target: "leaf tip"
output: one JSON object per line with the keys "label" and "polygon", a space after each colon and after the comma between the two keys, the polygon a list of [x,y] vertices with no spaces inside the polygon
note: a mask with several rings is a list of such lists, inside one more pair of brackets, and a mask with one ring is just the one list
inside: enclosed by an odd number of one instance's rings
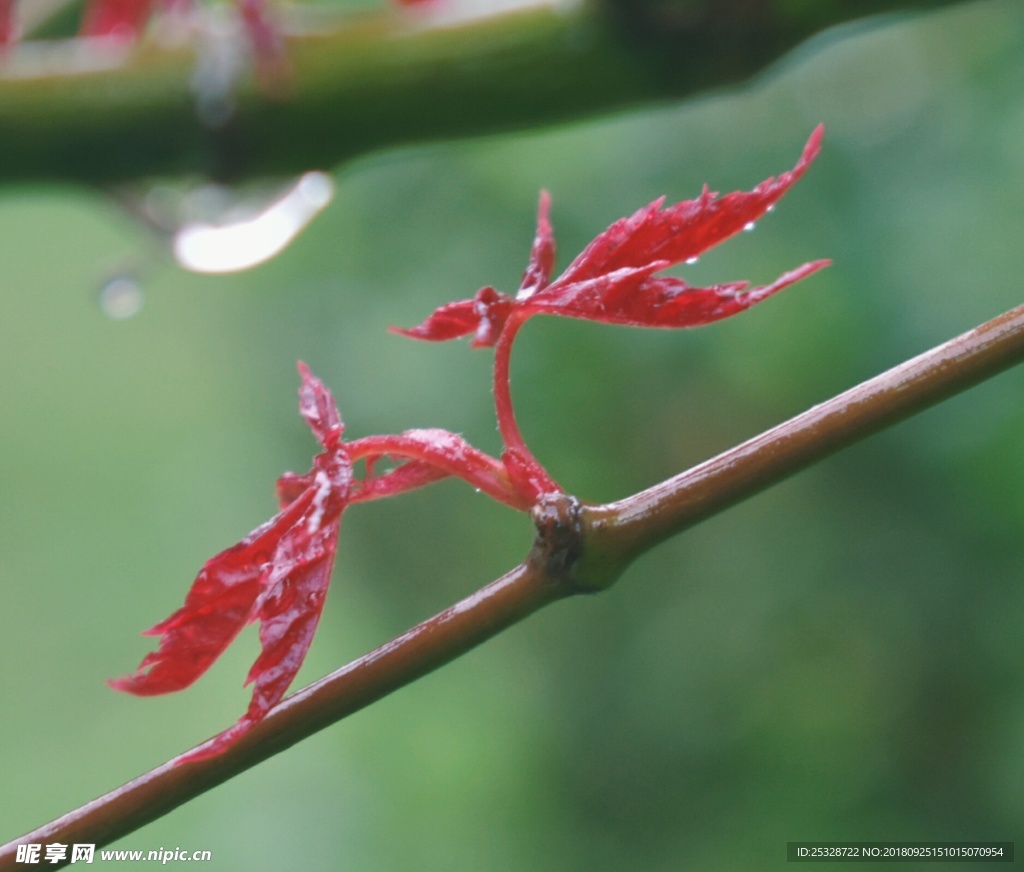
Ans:
{"label": "leaf tip", "polygon": [[132,693],[132,676],[124,676],[114,679],[107,679],[105,682],[107,686],[116,691],[130,693]]}
{"label": "leaf tip", "polygon": [[820,122],[812,132],[805,146],[800,160],[800,164],[805,167],[811,163],[820,153],[825,130],[825,124]]}

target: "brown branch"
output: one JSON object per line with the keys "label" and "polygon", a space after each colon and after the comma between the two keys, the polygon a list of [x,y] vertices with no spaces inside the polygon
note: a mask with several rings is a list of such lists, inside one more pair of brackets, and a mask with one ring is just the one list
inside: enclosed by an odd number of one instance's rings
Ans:
{"label": "brown branch", "polygon": [[629,498],[587,510],[587,531],[580,577],[595,591],[612,583],[632,560],[655,545],[833,453],[963,391],[1024,360],[1024,306],[1018,307],[891,369],[691,469]]}
{"label": "brown branch", "polygon": [[553,601],[575,593],[600,591],[611,585],[634,558],[654,545],[842,448],[995,375],[1024,359],[1024,309],[1023,305],[886,372],[694,468],[632,497],[602,506],[583,506],[570,496],[553,497],[533,511],[538,536],[531,554],[520,566],[473,595],[376,650],[288,698],[244,738],[220,756],[181,766],[170,762],[36,830],[0,847],[0,870],[14,869],[18,843],[109,844],[226,780],[435,669]]}

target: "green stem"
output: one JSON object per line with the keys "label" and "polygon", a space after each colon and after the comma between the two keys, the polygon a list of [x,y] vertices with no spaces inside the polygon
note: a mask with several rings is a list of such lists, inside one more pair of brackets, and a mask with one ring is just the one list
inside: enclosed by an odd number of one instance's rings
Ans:
{"label": "green stem", "polygon": [[549,124],[686,95],[748,79],[806,38],[826,28],[873,13],[942,7],[954,0],[823,0],[813,3],[786,3],[781,0],[663,0],[643,2],[543,0],[513,11],[454,22],[395,11],[332,20],[286,39],[291,74],[272,89],[245,73],[221,94],[210,84],[197,95],[196,72],[212,59],[213,48],[148,41],[122,57],[71,44],[20,45],[0,70],[0,183],[35,180],[70,181],[106,185],[152,177],[192,173],[231,179],[297,174],[315,168],[329,168],[367,153],[404,144]]}

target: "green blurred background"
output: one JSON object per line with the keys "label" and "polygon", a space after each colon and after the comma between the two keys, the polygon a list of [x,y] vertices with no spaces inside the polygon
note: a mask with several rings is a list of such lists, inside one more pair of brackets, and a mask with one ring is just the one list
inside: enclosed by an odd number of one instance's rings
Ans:
{"label": "green blurred background", "polygon": [[[411,342],[385,333],[487,283],[514,290],[529,251],[538,188],[549,188],[562,266],[607,223],[663,193],[675,199],[749,186],[792,165],[812,127],[827,123],[826,147],[815,167],[769,219],[685,271],[693,281],[767,280],[807,259],[833,257],[832,269],[735,320],[693,332],[644,331],[538,318],[523,333],[514,356],[514,391],[522,426],[536,453],[568,489],[594,502],[627,496],[1021,302],[1024,201],[1024,14],[1019,3],[1003,0],[825,34],[745,89],[557,129],[395,151],[336,170],[337,199],[277,260],[239,276],[207,277],[177,271],[157,240],[101,194],[73,188],[6,189],[0,192],[0,555],[1,841],[14,837],[149,769],[234,722],[248,701],[240,682],[258,649],[250,630],[193,689],[164,698],[138,699],[112,692],[102,682],[134,668],[150,643],[137,634],[177,607],[200,564],[273,513],[273,480],[284,469],[305,470],[316,446],[296,413],[296,359],[306,360],[334,391],[353,437],[426,425],[456,430],[487,451],[499,450],[489,392],[489,352]],[[1024,371],[1016,370],[849,450],[687,533],[640,560],[607,595],[558,604],[455,663],[123,839],[115,848],[212,850],[214,869],[642,870],[784,868],[787,840],[1014,840],[1024,817],[1024,403]],[[325,618],[297,684],[316,679],[493,579],[520,560],[532,539],[528,520],[452,482],[347,514]],[[104,280],[117,273],[140,275],[146,306],[129,321],[106,318],[96,299]]]}

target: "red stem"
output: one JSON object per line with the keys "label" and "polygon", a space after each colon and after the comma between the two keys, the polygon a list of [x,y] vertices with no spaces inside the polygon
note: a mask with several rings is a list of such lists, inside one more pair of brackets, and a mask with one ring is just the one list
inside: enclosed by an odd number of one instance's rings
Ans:
{"label": "red stem", "polygon": [[[532,505],[514,486],[503,463],[466,443],[458,436],[437,430],[438,439],[449,437],[453,444],[446,446],[431,443],[428,437],[417,437],[408,433],[402,434],[364,437],[345,446],[352,461],[365,460],[371,462],[385,456],[426,464],[447,474],[460,478],[494,499],[521,511],[528,511]],[[381,482],[386,480],[386,474],[376,479]]]}
{"label": "red stem", "polygon": [[493,387],[498,427],[506,448],[517,452],[532,459],[532,454],[525,444],[516,420],[510,390],[510,361],[511,349],[516,335],[524,320],[517,311],[513,310],[503,327],[495,346],[494,359]]}
{"label": "red stem", "polygon": [[516,421],[511,395],[510,380],[510,358],[512,345],[519,329],[530,315],[514,308],[503,327],[495,347],[493,386],[498,427],[505,446],[502,459],[514,486],[532,506],[545,494],[563,492],[526,445]]}

